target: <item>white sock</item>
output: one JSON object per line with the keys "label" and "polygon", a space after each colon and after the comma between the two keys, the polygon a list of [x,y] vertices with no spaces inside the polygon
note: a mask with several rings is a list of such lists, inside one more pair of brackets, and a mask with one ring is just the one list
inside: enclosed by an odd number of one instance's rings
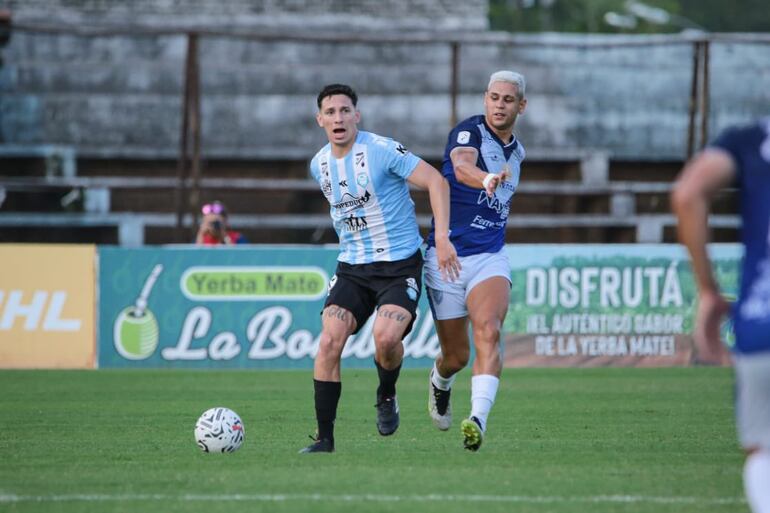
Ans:
{"label": "white sock", "polygon": [[745,493],[751,509],[753,513],[770,513],[770,451],[765,450],[761,450],[752,454],[746,459],[743,476]]}
{"label": "white sock", "polygon": [[446,391],[446,390],[450,390],[455,379],[456,374],[455,374],[448,378],[441,377],[434,360],[433,372],[432,370],[431,381],[438,389]]}
{"label": "white sock", "polygon": [[491,409],[494,403],[500,379],[492,375],[478,375],[472,377],[471,389],[471,416],[477,418],[481,423],[482,432],[486,430],[487,420]]}

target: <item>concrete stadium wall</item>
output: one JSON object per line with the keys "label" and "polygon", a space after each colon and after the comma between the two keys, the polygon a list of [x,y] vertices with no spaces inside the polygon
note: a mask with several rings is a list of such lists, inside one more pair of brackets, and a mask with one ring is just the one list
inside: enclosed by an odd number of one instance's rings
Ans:
{"label": "concrete stadium wall", "polygon": [[[361,96],[362,128],[396,138],[423,156],[441,155],[449,127],[451,51],[447,43],[405,44],[359,44],[258,42],[229,37],[205,37],[200,44],[203,157],[270,158],[309,158],[325,140],[314,121],[316,93],[327,82],[348,82],[356,88]],[[673,44],[664,46],[580,48],[586,42],[644,41],[644,37],[583,36],[546,34],[518,37],[515,44],[462,45],[460,53],[460,118],[481,112],[481,95],[490,72],[502,68],[518,69],[528,77],[529,108],[516,131],[529,149],[554,154],[584,148],[603,149],[620,159],[679,159],[685,156],[692,59],[691,44]],[[0,71],[0,143],[72,145],[81,156],[144,158],[175,157],[178,152],[186,43],[184,36],[92,37],[15,32],[6,48],[0,50],[4,63]],[[770,70],[761,63],[770,62],[770,46],[716,43],[711,48],[711,135],[730,123],[745,122],[766,112],[770,94]]]}
{"label": "concrete stadium wall", "polygon": [[488,28],[488,0],[466,0],[459,2],[438,0],[166,0],[0,0],[0,7],[11,8],[17,21],[61,22],[75,24],[107,24],[153,26],[241,27],[258,28],[277,27],[303,30],[324,29],[366,30],[371,31],[416,29],[447,30],[483,30]]}

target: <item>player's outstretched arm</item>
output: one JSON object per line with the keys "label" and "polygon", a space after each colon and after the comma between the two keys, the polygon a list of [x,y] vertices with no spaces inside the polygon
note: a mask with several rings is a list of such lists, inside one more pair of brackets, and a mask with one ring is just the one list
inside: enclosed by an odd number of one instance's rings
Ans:
{"label": "player's outstretched arm", "polygon": [[444,278],[453,281],[459,276],[460,264],[458,260],[456,251],[449,238],[449,231],[450,193],[447,181],[435,168],[421,160],[408,179],[410,183],[420,188],[428,190],[431,207],[434,219],[434,236],[439,267]]}
{"label": "player's outstretched arm", "polygon": [[471,147],[456,147],[451,151],[450,156],[455,173],[455,177],[459,182],[471,187],[485,190],[488,196],[493,196],[495,191],[500,183],[506,179],[510,174],[507,167],[500,174],[488,173],[477,167],[476,164],[478,157],[478,149]]}
{"label": "player's outstretched arm", "polygon": [[706,245],[708,241],[708,225],[707,221],[711,200],[718,191],[729,184],[735,176],[735,165],[729,154],[721,150],[708,149],[697,156],[688,163],[675,183],[671,196],[672,207],[678,219],[678,235],[680,240],[686,247],[691,256],[693,271],[699,292],[699,304],[693,336],[699,352],[699,358],[705,362],[714,363],[724,363],[727,358],[727,353],[720,339],[720,325],[722,317],[728,312],[729,306],[721,295],[708,255]]}

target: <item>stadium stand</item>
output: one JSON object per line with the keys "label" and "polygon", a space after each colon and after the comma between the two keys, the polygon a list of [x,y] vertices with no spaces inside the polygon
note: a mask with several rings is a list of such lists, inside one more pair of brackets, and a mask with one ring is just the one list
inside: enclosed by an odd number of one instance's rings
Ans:
{"label": "stadium stand", "polygon": [[[673,242],[675,219],[669,214],[668,199],[671,180],[682,163],[649,163],[647,169],[639,162],[617,162],[606,160],[606,154],[554,155],[549,160],[544,153],[535,152],[523,170],[523,177],[509,217],[507,242]],[[124,162],[120,165],[91,160],[83,163],[77,176],[1,176],[0,183],[4,197],[0,220],[3,240],[34,241],[38,234],[62,232],[56,240],[67,241],[67,232],[75,241],[97,236],[96,242],[126,245],[157,244],[175,241],[174,229],[176,222],[173,199],[178,183],[173,162]],[[203,202],[219,198],[232,207],[232,225],[254,242],[285,243],[334,243],[336,238],[329,221],[327,204],[314,181],[306,177],[305,162],[239,162],[208,161],[201,185]],[[731,193],[718,199],[712,221],[716,241],[735,240],[737,226],[736,199]],[[427,195],[421,191],[413,191],[421,226],[424,230],[430,223]],[[189,228],[193,220],[187,215],[184,223]],[[631,180],[639,175],[647,180]],[[193,186],[188,177],[187,188]]]}
{"label": "stadium stand", "polygon": [[[191,75],[185,72],[186,55],[195,32],[200,85],[200,202],[220,198],[233,209],[232,224],[254,243],[335,242],[322,196],[308,179],[307,162],[320,145],[312,114],[319,84],[351,79],[366,98],[362,128],[395,137],[437,165],[451,121],[476,113],[480,107],[479,93],[491,69],[515,67],[528,76],[530,106],[519,127],[528,155],[509,223],[508,242],[674,242],[674,220],[668,209],[668,189],[689,151],[725,125],[755,116],[766,104],[762,79],[743,80],[757,62],[766,62],[770,38],[760,41],[724,36],[684,36],[510,35],[486,31],[487,2],[480,0],[455,4],[437,0],[368,2],[354,14],[346,2],[305,0],[287,12],[271,12],[283,3],[232,2],[225,8],[215,1],[138,2],[132,14],[107,2],[10,0],[15,15],[10,41],[0,51],[4,65],[0,78],[0,242],[60,241],[134,245],[192,241],[193,221],[189,208],[184,220],[189,237],[176,231],[182,97]],[[715,241],[734,241],[737,236],[736,200],[730,192],[719,199],[711,219]],[[323,15],[337,8],[354,31],[344,37],[325,34],[336,18]],[[731,110],[708,112],[708,95],[733,99]],[[422,227],[429,223],[426,195],[414,192]],[[187,192],[198,189],[190,172],[183,183]],[[246,4],[263,10],[242,15]],[[712,45],[709,62],[704,56],[707,43]],[[716,71],[704,76],[708,61]],[[128,15],[134,23],[121,25]]]}

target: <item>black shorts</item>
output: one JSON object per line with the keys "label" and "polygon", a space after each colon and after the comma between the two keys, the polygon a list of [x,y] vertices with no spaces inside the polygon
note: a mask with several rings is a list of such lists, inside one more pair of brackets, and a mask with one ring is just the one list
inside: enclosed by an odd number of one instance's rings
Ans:
{"label": "black shorts", "polygon": [[412,318],[404,334],[404,337],[411,331],[415,318],[422,285],[423,256],[419,248],[416,253],[406,259],[390,262],[376,262],[365,264],[350,264],[339,261],[335,274],[330,281],[330,288],[324,306],[336,305],[352,312],[356,322],[355,334],[360,330],[377,307],[386,304],[398,305],[409,311]]}

